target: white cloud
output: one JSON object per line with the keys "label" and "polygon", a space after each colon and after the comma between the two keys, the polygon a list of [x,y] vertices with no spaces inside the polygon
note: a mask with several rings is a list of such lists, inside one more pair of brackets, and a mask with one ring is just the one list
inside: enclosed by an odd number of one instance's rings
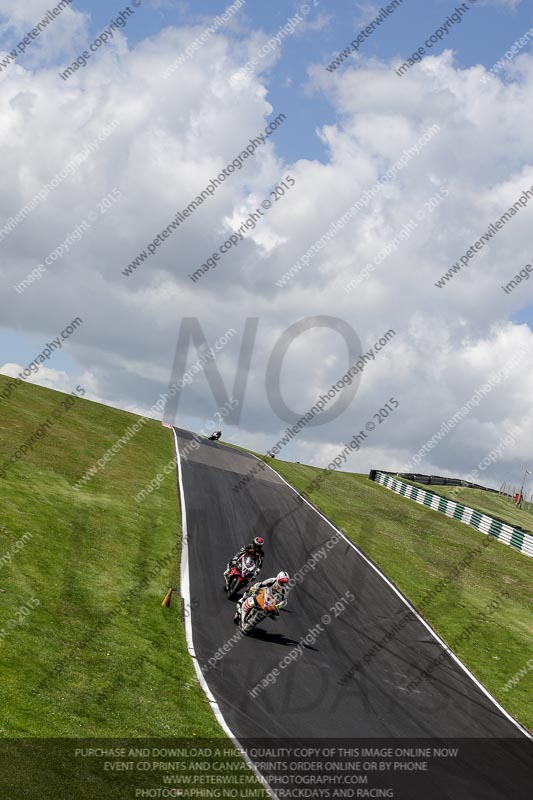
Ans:
{"label": "white cloud", "polygon": [[2,42],[0,52],[15,50],[28,34],[33,32],[39,23],[43,23],[40,33],[23,46],[23,52],[19,52],[15,63],[8,67],[9,71],[18,70],[21,61],[26,68],[34,68],[57,62],[58,54],[74,58],[87,42],[89,14],[78,11],[75,5],[63,7],[60,14],[47,22],[47,12],[55,5],[46,0],[4,0],[0,13],[0,38]]}
{"label": "white cloud", "polygon": [[[333,81],[322,65],[310,70],[308,89],[322,93],[335,109],[337,121],[316,131],[328,148],[327,163],[304,160],[286,164],[279,155],[276,133],[128,279],[120,272],[277,113],[287,113],[286,135],[297,135],[298,119],[289,108],[271,108],[267,87],[257,75],[237,91],[228,82],[242,64],[242,45],[235,45],[229,32],[220,32],[166,82],[158,77],[197,34],[197,29],[169,29],[133,48],[109,46],[65,85],[47,69],[0,72],[0,143],[5,154],[0,199],[2,219],[16,211],[88,140],[115,118],[121,122],[116,132],[3,242],[3,326],[49,337],[57,334],[65,320],[81,315],[86,324],[67,347],[95,396],[124,408],[147,409],[157,399],[169,374],[181,318],[197,316],[212,343],[232,324],[239,333],[217,360],[227,387],[232,386],[246,317],[260,317],[240,430],[229,430],[239,443],[265,449],[276,441],[285,424],[270,410],[264,376],[272,349],[284,329],[303,317],[324,314],[345,319],[356,329],[366,351],[391,327],[398,336],[366,369],[352,408],[329,426],[306,428],[286,451],[291,458],[323,464],[393,396],[401,407],[375,430],[367,446],[351,457],[348,469],[386,468],[407,459],[471,394],[479,382],[507,361],[519,341],[533,337],[527,326],[492,326],[524,303],[523,287],[506,297],[499,286],[530,259],[529,209],[520,214],[443,290],[433,284],[533,180],[531,154],[533,59],[520,58],[520,81],[505,85],[496,79],[481,85],[482,66],[461,71],[448,51],[398,78],[390,65],[372,61],[357,70],[347,65]],[[432,453],[431,470],[467,473],[530,402],[531,359]],[[283,397],[291,407],[303,413],[348,368],[345,345],[334,332],[314,331],[295,341],[283,367]],[[281,291],[274,281],[434,123],[441,131],[399,175]],[[286,197],[272,207],[263,223],[196,284],[187,277],[219,247],[231,226],[288,173],[297,181]],[[12,289],[116,186],[124,195],[71,251],[20,296]],[[442,186],[447,186],[449,196],[351,296],[342,288]],[[217,408],[203,375],[183,395],[179,419],[200,426]],[[525,459],[527,446],[520,442],[502,460]],[[47,377],[58,389],[68,378],[51,370]],[[258,37],[251,36],[246,45],[251,53]]]}
{"label": "white cloud", "polygon": [[[87,374],[75,377],[62,370],[41,366],[37,373],[32,374],[25,382],[67,393],[72,392],[81,380],[85,388],[92,383],[91,376]],[[7,376],[14,378],[18,377],[25,367],[25,366],[12,362],[6,362],[0,368],[0,373]],[[91,392],[91,398],[100,402],[100,398]]]}

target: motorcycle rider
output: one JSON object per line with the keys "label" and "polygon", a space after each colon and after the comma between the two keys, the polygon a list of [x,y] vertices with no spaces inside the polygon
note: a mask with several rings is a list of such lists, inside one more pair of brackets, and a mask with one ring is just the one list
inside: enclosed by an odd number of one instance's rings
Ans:
{"label": "motorcycle rider", "polygon": [[255,584],[247,590],[237,603],[236,612],[234,616],[234,620],[235,624],[243,623],[245,615],[250,609],[252,604],[248,602],[249,608],[243,608],[245,601],[253,598],[253,603],[256,607],[260,607],[255,597],[260,589],[270,587],[276,595],[281,596],[280,600],[276,605],[276,610],[270,613],[271,618],[277,621],[279,618],[279,612],[286,604],[290,578],[288,573],[284,571],[280,571],[276,577],[266,579]]}
{"label": "motorcycle rider", "polygon": [[209,440],[217,441],[221,438],[222,432],[220,431],[215,431],[217,432],[213,432],[209,438]]}
{"label": "motorcycle rider", "polygon": [[236,565],[241,557],[244,555],[251,557],[255,564],[255,568],[250,580],[255,579],[259,573],[263,563],[264,557],[264,541],[262,537],[255,537],[252,543],[243,546],[228,563],[224,575],[224,576],[227,581],[227,576],[231,568]]}

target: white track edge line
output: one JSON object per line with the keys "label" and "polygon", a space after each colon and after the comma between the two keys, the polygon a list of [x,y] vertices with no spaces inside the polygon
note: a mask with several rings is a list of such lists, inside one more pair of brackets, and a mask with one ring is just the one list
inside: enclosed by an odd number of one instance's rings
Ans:
{"label": "white track edge line", "polygon": [[[238,748],[245,762],[259,780],[265,790],[273,800],[280,800],[271,788],[266,780],[256,767],[252,760],[248,757],[244,748],[226,723],[220,708],[205,679],[198,662],[194,647],[192,632],[192,614],[185,615],[185,631],[188,650],[191,656],[198,680],[208,700],[216,719],[234,746]],[[171,425],[175,443],[175,447],[180,493],[182,524],[182,552],[180,570],[180,592],[187,608],[191,609],[187,528],[187,519],[181,462],[177,435],[175,428]]]}
{"label": "white track edge line", "polygon": [[348,539],[342,531],[338,528],[281,475],[268,464],[249,452],[252,457],[265,464],[270,469],[294,492],[301,497],[304,502],[328,524],[343,537],[346,541],[358,554],[393,590],[401,599],[409,609],[453,659],[464,671],[469,677],[495,705],[509,721],[513,723],[527,738],[533,739],[533,737],[510,713],[505,710],[486,688],[469,670],[438,635],[402,593],[372,561],[352,542]]}

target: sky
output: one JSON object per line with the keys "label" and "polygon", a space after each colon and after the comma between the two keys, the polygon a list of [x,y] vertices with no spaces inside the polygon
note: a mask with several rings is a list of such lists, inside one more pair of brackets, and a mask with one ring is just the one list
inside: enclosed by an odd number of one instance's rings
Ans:
{"label": "sky", "polygon": [[[485,485],[518,484],[533,461],[533,298],[530,279],[533,196],[476,250],[467,251],[533,186],[532,140],[533,28],[530,0],[470,0],[463,2],[404,0],[353,50],[350,45],[387,4],[315,0],[279,3],[149,0],[126,4],[72,2],[35,37],[23,40],[55,5],[47,0],[4,0],[0,14],[0,137],[4,175],[0,187],[0,373],[16,377],[58,336],[61,344],[28,380],[66,392],[83,385],[90,400],[160,418],[150,408],[200,358],[188,333],[212,346],[221,341],[214,364],[194,370],[165,419],[195,431],[223,427],[224,439],[263,453],[276,444],[288,424],[305,415],[367,353],[352,387],[345,385],[282,449],[278,457],[326,467],[350,441],[357,443],[339,468],[362,473],[374,468],[468,477]],[[178,227],[167,227],[254,139],[258,143]],[[197,280],[189,278],[215,253],[219,256]],[[60,334],[77,317],[83,321],[69,337]],[[420,46],[426,49],[422,61],[406,61]],[[143,251],[148,254],[129,275],[124,272]],[[86,51],[85,64],[60,77]],[[232,391],[240,404],[226,415]],[[441,280],[463,256],[461,269]],[[274,119],[276,129],[260,141]],[[347,47],[350,53],[331,66]]]}

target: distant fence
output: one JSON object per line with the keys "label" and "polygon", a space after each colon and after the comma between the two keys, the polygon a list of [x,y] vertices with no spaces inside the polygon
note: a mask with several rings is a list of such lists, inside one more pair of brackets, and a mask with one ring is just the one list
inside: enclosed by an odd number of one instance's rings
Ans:
{"label": "distant fence", "polygon": [[533,558],[533,536],[519,528],[493,518],[476,510],[426,490],[411,485],[392,477],[393,473],[371,470],[369,478],[398,494],[458,521],[473,527],[484,534],[488,535],[528,556]]}
{"label": "distant fence", "polygon": [[[390,471],[380,470],[381,474],[392,475],[426,485],[459,486],[478,489],[498,494],[498,490],[467,481],[462,479],[433,475],[428,475],[416,473],[399,473]],[[370,472],[376,472],[374,469]]]}

